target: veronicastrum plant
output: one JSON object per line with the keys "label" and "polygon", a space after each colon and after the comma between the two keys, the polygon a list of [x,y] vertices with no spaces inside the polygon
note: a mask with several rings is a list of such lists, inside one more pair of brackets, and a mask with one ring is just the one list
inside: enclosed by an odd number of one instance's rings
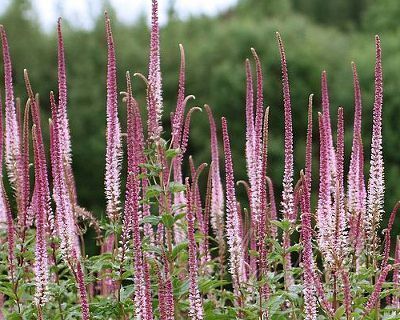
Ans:
{"label": "veronicastrum plant", "polygon": [[[108,50],[106,107],[107,119],[105,169],[106,218],[101,221],[79,205],[74,177],[68,115],[67,82],[61,20],[58,24],[58,99],[50,92],[51,117],[49,121],[50,141],[50,162],[46,157],[46,144],[43,139],[39,99],[35,95],[26,69],[24,75],[28,97],[24,109],[13,91],[12,68],[5,28],[1,26],[5,91],[4,121],[1,121],[0,157],[7,179],[2,179],[0,191],[0,319],[194,319],[400,319],[400,239],[391,244],[391,231],[399,204],[395,205],[381,240],[381,221],[384,214],[384,173],[382,147],[382,121],[383,87],[380,38],[376,37],[375,91],[369,173],[365,178],[361,125],[362,119],[362,101],[356,66],[352,64],[354,84],[354,120],[349,172],[344,172],[344,124],[343,107],[337,110],[336,138],[332,126],[326,72],[321,76],[322,110],[313,122],[312,94],[305,112],[308,122],[304,169],[297,175],[293,169],[293,135],[290,91],[285,51],[281,36],[277,34],[282,70],[284,138],[284,169],[280,204],[275,197],[274,184],[268,176],[268,127],[269,112],[282,112],[264,107],[262,64],[255,50],[251,49],[256,71],[254,80],[251,60],[246,60],[245,151],[248,181],[235,181],[231,150],[232,137],[229,133],[227,120],[216,121],[210,106],[188,108],[188,104],[194,97],[185,93],[185,50],[180,46],[181,60],[176,107],[171,116],[171,134],[164,133],[162,125],[163,108],[158,16],[158,2],[153,0],[148,76],[136,73],[134,81],[144,81],[147,88],[146,107],[140,106],[132,89],[130,72],[126,72],[126,89],[119,95],[117,89],[117,67],[110,18],[105,15],[105,27]],[[210,124],[211,162],[198,165],[186,154],[192,117],[204,109]],[[319,142],[319,182],[317,191],[312,186],[312,153],[313,139]],[[85,231],[93,229],[100,254],[89,257],[85,252]],[[249,200],[240,203],[236,195],[239,184],[244,186]],[[221,170],[220,145],[222,141],[225,170]],[[126,112],[127,123],[120,124],[120,112]],[[313,125],[316,121],[320,137],[313,137]],[[310,204],[313,194],[318,201],[315,208]],[[5,183],[9,183],[12,191],[6,192]],[[126,158],[126,171],[121,165]],[[147,117],[147,123],[142,118],[143,112]]]}

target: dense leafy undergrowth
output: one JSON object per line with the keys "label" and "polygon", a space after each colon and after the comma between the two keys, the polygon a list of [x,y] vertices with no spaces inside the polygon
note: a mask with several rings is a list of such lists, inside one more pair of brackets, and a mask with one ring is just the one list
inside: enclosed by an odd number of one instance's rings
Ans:
{"label": "dense leafy undergrowth", "polygon": [[[5,81],[4,137],[1,141],[1,163],[4,157],[6,175],[0,191],[0,291],[1,319],[164,319],[400,319],[400,239],[391,247],[391,230],[399,204],[395,205],[386,230],[380,226],[384,205],[384,175],[382,149],[382,107],[383,89],[380,40],[376,36],[375,98],[373,110],[372,139],[368,179],[364,177],[364,155],[361,130],[362,106],[356,67],[353,63],[355,106],[353,132],[349,170],[345,177],[343,108],[337,110],[336,138],[333,137],[326,74],[322,73],[322,112],[317,114],[319,151],[319,189],[312,187],[313,122],[312,94],[304,113],[308,118],[305,167],[294,181],[292,115],[285,53],[281,37],[277,34],[282,66],[283,108],[283,114],[285,159],[281,201],[275,200],[274,185],[268,175],[274,164],[268,164],[268,118],[270,110],[264,106],[262,70],[256,51],[252,49],[256,73],[254,82],[251,60],[246,61],[247,91],[245,111],[247,181],[235,181],[230,144],[240,137],[230,137],[226,119],[222,117],[222,140],[218,134],[220,130],[209,106],[186,108],[193,96],[185,95],[185,59],[182,45],[178,97],[175,111],[171,116],[171,134],[167,141],[161,123],[163,107],[159,49],[158,3],[153,0],[149,71],[147,77],[137,73],[134,78],[147,84],[146,108],[141,108],[133,96],[130,73],[126,73],[126,91],[121,93],[122,107],[118,102],[115,53],[110,21],[106,14],[106,36],[108,47],[107,83],[107,122],[105,172],[106,217],[100,221],[79,205],[73,172],[70,136],[67,113],[67,87],[61,21],[58,25],[58,100],[50,93],[51,106],[49,164],[42,135],[39,99],[34,95],[26,69],[24,74],[28,98],[22,115],[20,100],[14,98],[11,63],[5,29],[1,27]],[[202,109],[208,115],[211,133],[204,132],[204,140],[210,136],[211,162],[198,165],[187,155],[191,118]],[[85,235],[89,229],[95,237],[100,254],[89,257],[85,252]],[[237,202],[236,187],[247,190],[248,201]],[[120,125],[120,111],[126,112],[127,123]],[[224,171],[220,167],[221,140],[224,158]],[[313,196],[318,200],[314,209],[310,204]],[[142,113],[146,114],[147,124],[142,123]],[[8,192],[5,184],[11,184],[12,192]]]}

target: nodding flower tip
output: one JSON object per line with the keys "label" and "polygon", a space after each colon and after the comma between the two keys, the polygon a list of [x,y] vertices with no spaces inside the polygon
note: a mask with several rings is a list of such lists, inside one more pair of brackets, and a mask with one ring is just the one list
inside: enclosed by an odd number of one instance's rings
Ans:
{"label": "nodding flower tip", "polygon": [[148,79],[141,73],[137,72],[132,75],[135,77],[137,77],[143,80],[143,81],[147,87],[149,86],[149,82]]}

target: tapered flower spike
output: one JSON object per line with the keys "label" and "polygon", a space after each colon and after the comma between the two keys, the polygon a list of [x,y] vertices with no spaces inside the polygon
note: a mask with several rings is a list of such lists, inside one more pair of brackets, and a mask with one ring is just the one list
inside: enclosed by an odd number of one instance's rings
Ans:
{"label": "tapered flower spike", "polygon": [[76,276],[76,280],[79,293],[80,302],[81,308],[81,319],[84,320],[90,320],[90,315],[89,306],[86,288],[84,280],[84,273],[81,262],[79,261],[77,256],[76,256],[72,258],[75,262],[76,266],[76,273],[75,271]]}
{"label": "tapered flower spike", "polygon": [[46,187],[47,182],[44,174],[43,162],[41,156],[41,147],[37,137],[38,137],[38,128],[34,124],[33,130],[34,159],[35,173],[35,183],[37,186],[37,194],[36,207],[37,211],[36,216],[36,236],[35,259],[34,265],[35,281],[35,303],[40,308],[47,302],[48,298],[49,270],[47,248],[46,237],[46,208],[48,202],[46,192]]}
{"label": "tapered flower spike", "polygon": [[[396,268],[393,272],[393,278],[394,288],[397,289],[397,292],[400,292],[400,268]],[[400,265],[400,236],[397,236],[395,249],[395,253],[394,264],[399,265]],[[400,309],[400,296],[396,295],[392,297],[392,303],[394,308]]]}
{"label": "tapered flower spike", "polygon": [[366,223],[366,191],[364,175],[364,157],[361,137],[358,141],[358,148],[357,146],[358,154],[358,166],[357,170],[358,176],[358,183],[357,188],[358,196],[358,207],[356,211],[355,228],[353,245],[354,245],[356,260],[356,269],[359,270],[360,264],[360,258],[362,251],[366,245],[366,229],[365,231]]}
{"label": "tapered flower spike", "polygon": [[173,130],[172,134],[173,144],[174,148],[178,148],[179,146],[182,130],[184,118],[184,111],[186,103],[184,103],[185,97],[185,54],[183,46],[179,44],[180,53],[181,57],[179,77],[178,92],[177,102],[176,109],[173,116],[172,121],[172,130]]}
{"label": "tapered flower spike", "polygon": [[337,181],[341,186],[342,189],[343,187],[344,169],[344,117],[343,108],[339,106],[338,110],[337,129],[337,141],[336,152],[337,174]]}
{"label": "tapered flower spike", "polygon": [[[46,156],[43,140],[41,125],[39,104],[33,93],[29,78],[28,72],[25,68],[24,73],[24,77],[26,89],[28,94],[29,100],[33,123],[35,127],[34,134],[35,132],[36,145],[37,143],[36,149],[39,165],[34,167],[42,171],[39,175],[35,176],[35,187],[32,204],[31,202],[31,208],[36,209],[37,213],[39,210],[39,202],[43,202],[43,209],[45,212],[45,216],[46,230],[54,235],[56,228],[54,218],[54,214],[50,205],[51,201],[49,184],[48,179]],[[39,187],[38,184],[44,184]],[[40,199],[41,196],[45,199]]]}
{"label": "tapered flower spike", "polygon": [[383,92],[383,82],[381,58],[381,49],[379,36],[375,36],[376,50],[375,79],[375,97],[373,111],[373,122],[371,146],[371,154],[368,187],[367,212],[366,229],[367,235],[371,238],[375,237],[374,234],[378,230],[384,209],[384,191],[385,187],[384,182],[384,165],[382,147],[382,114]]}
{"label": "tapered flower spike", "polygon": [[29,162],[30,158],[29,135],[30,130],[29,125],[30,103],[28,99],[25,107],[23,124],[22,133],[22,156],[22,167],[21,174],[23,177],[24,184],[23,185],[23,189],[21,201],[25,210],[25,214],[23,218],[22,225],[24,226],[22,234],[22,239],[26,238],[25,237],[26,228],[30,226],[34,217],[29,216],[29,205],[30,189],[31,189],[30,185]]}
{"label": "tapered flower spike", "polygon": [[311,210],[311,196],[312,174],[312,132],[313,128],[312,117],[312,112],[313,94],[310,94],[308,104],[308,120],[307,129],[306,148],[305,171],[304,179],[305,181],[305,187],[303,191],[306,193],[306,199],[305,197],[307,211]]}
{"label": "tapered flower spike", "polygon": [[[268,155],[269,122],[269,107],[267,107],[264,114],[263,137],[262,159],[260,192],[261,198],[261,208],[260,223],[258,227],[258,233],[259,237],[257,245],[259,254],[260,255],[259,262],[259,269],[258,271],[261,278],[266,276],[268,261],[266,242],[266,237],[270,235],[271,219],[270,210],[268,210],[267,201],[267,177]],[[262,299],[268,299],[270,293],[270,289],[267,283],[261,287],[261,291]]]}
{"label": "tapered flower spike", "polygon": [[251,65],[249,59],[246,59],[245,65],[246,71],[246,139],[250,144],[251,148],[255,147],[254,146],[254,129],[255,131],[254,124],[254,101],[253,82],[253,78],[252,74]]}
{"label": "tapered flower spike", "polygon": [[114,44],[111,27],[110,20],[106,14],[105,18],[108,52],[107,77],[107,132],[106,157],[105,180],[105,191],[107,202],[107,207],[106,211],[110,220],[117,221],[120,207],[120,182],[121,160],[121,140],[120,125],[118,117],[117,85],[116,78],[116,65]]}
{"label": "tapered flower spike", "polygon": [[[135,137],[135,149],[131,158],[135,160],[137,164],[142,164],[146,162],[146,158],[144,154],[145,143],[144,134],[141,115],[138,103],[133,97],[131,83],[130,74],[129,72],[126,73],[127,87],[127,100],[130,100],[132,107],[127,109],[129,114],[131,108],[132,116],[132,126],[134,126],[134,130],[132,133],[132,137]],[[144,197],[147,191],[149,183],[146,173],[147,168],[142,167],[140,173],[144,175],[141,180],[141,193]],[[145,236],[149,238],[150,243],[154,243],[154,233],[151,225],[146,223],[144,226],[144,232]],[[139,213],[139,216],[142,217],[150,215],[150,208],[149,204],[144,203],[142,206],[142,212]]]}
{"label": "tapered flower spike", "polygon": [[[262,136],[263,118],[264,114],[263,107],[264,102],[263,93],[263,78],[261,64],[260,60],[254,48],[251,49],[256,65],[257,84],[255,116],[254,125],[254,133],[248,132],[249,139],[247,145],[252,147],[252,156],[248,155],[249,160],[248,167],[249,172],[248,172],[251,190],[251,199],[250,204],[251,212],[252,230],[254,230],[254,235],[256,239],[258,238],[257,231],[260,219],[261,211],[261,180],[262,172],[261,174],[262,166]],[[248,85],[246,103],[246,109],[252,109],[246,112],[246,117],[248,113],[253,113],[253,102],[251,101],[252,89],[249,88],[252,86],[251,72],[248,64],[246,68],[247,78],[247,87]],[[251,124],[248,130],[252,130]],[[245,122],[251,122],[250,119]]]}
{"label": "tapered flower spike", "polygon": [[197,280],[198,274],[198,270],[197,247],[196,242],[194,234],[194,226],[195,214],[194,210],[196,205],[194,202],[193,195],[194,190],[190,186],[188,177],[186,180],[186,188],[187,210],[187,219],[188,227],[187,234],[188,238],[189,264],[189,312],[188,314],[190,319],[195,320],[202,320],[204,316],[202,301],[199,290]]}
{"label": "tapered flower spike", "polygon": [[[4,229],[7,225],[6,202],[5,204],[4,194],[0,193],[0,229]],[[2,99],[0,94],[0,168],[4,167],[3,166],[3,116],[3,112]],[[0,180],[3,181],[3,174],[1,169],[0,172]]]}
{"label": "tapered flower spike", "polygon": [[[129,147],[127,150],[127,163],[128,175],[132,175],[137,176],[139,172],[138,162],[140,164],[139,155],[140,151],[132,148],[132,142],[136,142],[134,138],[137,132],[134,107],[135,102],[132,96],[131,81],[129,72],[126,72],[127,92],[126,100],[127,112],[127,144]],[[132,233],[132,210],[129,210],[130,208],[125,207],[124,212],[121,240],[120,258],[121,260],[121,269],[128,249],[128,242],[131,237]],[[128,193],[133,191],[129,189],[133,187],[132,178],[128,178],[126,186],[126,198],[128,198]]]}
{"label": "tapered flower spike", "polygon": [[247,279],[245,269],[244,256],[242,248],[243,241],[240,236],[241,229],[240,228],[240,220],[238,215],[233,170],[232,158],[228,131],[226,119],[222,117],[222,130],[225,159],[226,185],[226,205],[227,209],[226,222],[226,227],[228,247],[230,255],[230,272],[232,276],[235,295],[239,298],[240,289],[245,283]]}
{"label": "tapered flower spike", "polygon": [[50,123],[51,149],[51,156],[53,180],[53,195],[56,205],[57,233],[61,241],[60,249],[65,259],[72,257],[73,251],[77,256],[80,252],[79,243],[77,239],[77,232],[74,219],[73,205],[68,191],[65,170],[62,138],[62,110],[57,108],[54,97],[53,92],[50,92],[50,100],[52,112],[52,120]]}
{"label": "tapered flower spike", "polygon": [[390,251],[390,244],[391,238],[390,240],[391,233],[395,220],[396,215],[398,211],[400,208],[400,201],[398,202],[397,202],[390,215],[388,225],[385,231],[385,240],[384,251],[384,255],[383,259],[381,263],[381,269],[385,268],[388,262]]}
{"label": "tapered flower spike", "polygon": [[202,270],[206,270],[206,266],[211,259],[208,248],[208,226],[209,222],[205,219],[206,217],[204,213],[203,214],[203,209],[198,181],[200,175],[204,169],[207,165],[206,163],[202,163],[196,170],[192,156],[189,156],[189,164],[191,169],[192,187],[191,197],[192,207],[191,207],[197,221],[198,225],[198,230],[201,232],[202,236],[199,247],[200,261],[200,266]]}
{"label": "tapered flower spike", "polygon": [[[261,141],[262,137],[263,113],[264,98],[263,95],[263,78],[261,64],[260,60],[254,48],[251,48],[252,53],[256,64],[257,85],[256,98],[256,108],[255,112],[254,133],[254,138],[255,142],[253,147],[255,151],[255,159],[260,160],[262,150]],[[252,108],[253,103],[249,101],[249,108]],[[250,86],[253,80],[249,79],[248,87]],[[247,92],[250,96],[251,91]],[[250,72],[247,69],[246,73]]]}
{"label": "tapered flower spike", "polygon": [[325,262],[333,262],[329,246],[332,233],[332,208],[330,188],[331,184],[331,175],[329,161],[329,145],[328,141],[329,137],[327,134],[323,115],[319,113],[320,148],[320,175],[319,193],[317,214],[318,240],[319,246],[325,257]]}
{"label": "tapered flower spike", "polygon": [[383,283],[384,283],[389,272],[392,270],[393,266],[392,265],[388,265],[383,269],[382,269],[378,278],[375,284],[374,289],[367,302],[366,306],[365,306],[363,315],[365,316],[368,315],[378,302]]}
{"label": "tapered flower spike", "polygon": [[247,172],[249,179],[251,185],[255,186],[256,173],[256,169],[255,167],[256,163],[255,154],[255,139],[254,116],[254,104],[253,81],[251,68],[250,61],[246,58],[246,158]]}
{"label": "tapered flower spike", "polygon": [[344,252],[348,246],[347,239],[347,219],[345,210],[344,195],[344,183],[343,179],[344,175],[344,121],[343,108],[339,107],[338,111],[337,134],[336,159],[336,163],[337,169],[336,178],[335,207],[335,222],[334,233],[332,241],[332,250],[338,259],[342,259]]}
{"label": "tapered flower spike", "polygon": [[[297,217],[294,207],[293,173],[293,141],[292,118],[290,92],[287,68],[286,56],[282,40],[279,33],[276,33],[280,54],[281,60],[283,93],[284,99],[284,120],[285,124],[284,145],[284,152],[285,156],[284,165],[283,186],[282,197],[282,214],[284,218],[294,223]],[[286,287],[290,287],[293,283],[293,278],[291,274],[291,254],[287,253],[284,258],[285,279]],[[286,231],[283,237],[283,245],[285,250],[290,247],[290,235]]]}
{"label": "tapered flower spike", "polygon": [[[322,111],[324,124],[326,128],[327,139],[329,152],[329,164],[332,176],[335,177],[336,167],[335,151],[333,145],[333,139],[331,125],[330,108],[328,88],[327,79],[327,75],[326,71],[323,71],[321,77],[321,83],[322,105]],[[332,182],[335,180],[333,178]],[[332,186],[333,188],[336,186]]]}
{"label": "tapered flower spike", "polygon": [[62,138],[61,142],[63,149],[63,156],[67,162],[67,163],[71,163],[71,142],[69,126],[67,114],[67,83],[65,61],[64,45],[63,40],[61,25],[61,18],[59,18],[57,26],[58,44],[58,80],[59,102],[58,102],[60,113],[60,130],[62,134]]}
{"label": "tapered flower spike", "polygon": [[224,197],[223,190],[220,173],[219,154],[218,142],[215,121],[212,112],[211,108],[207,105],[204,106],[208,116],[210,127],[211,158],[212,164],[210,168],[211,172],[211,182],[212,186],[211,197],[211,225],[214,233],[220,246],[224,247]]}
{"label": "tapered flower spike", "polygon": [[342,279],[343,286],[344,302],[346,317],[347,320],[351,320],[351,312],[352,314],[351,308],[352,302],[350,281],[348,272],[344,270],[341,270],[340,274]]}
{"label": "tapered flower spike", "polygon": [[286,57],[283,44],[279,33],[276,33],[281,57],[282,77],[282,81],[284,101],[285,134],[285,140],[284,147],[285,159],[283,183],[282,204],[282,212],[284,217],[293,221],[293,210],[294,212],[293,203],[293,141],[292,118],[290,92],[287,68]]}
{"label": "tapered flower spike", "polygon": [[362,105],[361,98],[361,94],[356,65],[352,63],[353,74],[354,92],[354,103],[355,107],[354,112],[353,139],[349,170],[348,177],[348,189],[347,193],[348,213],[349,211],[351,225],[353,225],[356,216],[360,209],[361,199],[360,201],[359,184],[359,177],[360,173],[358,164],[361,150],[358,149],[363,146],[358,142],[361,138]]}
{"label": "tapered flower spike", "polygon": [[[182,181],[182,173],[181,168],[183,160],[184,155],[185,155],[189,139],[190,125],[191,119],[193,112],[198,111],[202,111],[202,109],[198,107],[192,107],[187,113],[184,123],[180,145],[179,147],[180,151],[179,155],[174,159],[174,176],[176,182]],[[174,225],[174,240],[177,244],[183,242],[185,237],[184,232],[179,225]],[[177,193],[177,195],[174,199],[174,204],[178,207],[186,203],[185,195],[182,193]],[[194,96],[188,96],[185,100],[186,102],[188,98],[190,98]],[[177,214],[181,213],[178,209]]]}
{"label": "tapered flower spike", "polygon": [[14,96],[12,74],[12,66],[6,32],[3,26],[0,26],[1,39],[2,43],[4,70],[5,96],[5,131],[4,135],[5,159],[5,163],[8,175],[13,188],[15,189],[18,211],[18,220],[20,228],[23,230],[25,229],[25,221],[28,199],[29,195],[25,194],[25,190],[24,186],[25,182],[22,178],[26,178],[22,174],[23,167],[21,155],[21,133],[19,129],[18,116],[14,100]]}
{"label": "tapered flower spike", "polygon": [[[275,194],[273,184],[271,178],[267,176],[268,194],[269,197],[268,202],[269,207],[270,211],[270,219],[273,220],[277,220],[277,211],[275,198]],[[275,240],[278,234],[277,230],[277,226],[275,224],[271,224],[271,235]]]}
{"label": "tapered flower spike", "polygon": [[[9,277],[13,284],[16,285],[16,260],[15,251],[16,243],[15,239],[16,235],[15,229],[14,222],[11,210],[6,194],[3,183],[1,180],[0,185],[0,209],[5,216],[1,218],[6,220],[0,222],[0,224],[5,223],[7,228],[7,253],[8,267]],[[3,227],[1,224],[0,229]]]}
{"label": "tapered flower spike", "polygon": [[312,238],[311,215],[309,204],[309,195],[307,189],[307,182],[304,175],[300,203],[302,213],[301,216],[302,233],[303,252],[302,256],[303,268],[304,272],[303,279],[304,282],[303,289],[305,308],[305,319],[310,320],[316,320],[317,315],[316,300],[316,296],[314,282],[314,263],[312,249]]}
{"label": "tapered flower spike", "polygon": [[[142,161],[141,156],[142,148],[141,143],[137,140],[140,135],[141,123],[137,121],[137,105],[132,96],[130,78],[129,73],[126,74],[128,91],[127,100],[127,143],[128,165],[128,173],[126,189],[124,216],[124,239],[126,242],[132,233],[133,245],[133,250],[135,273],[135,282],[137,285],[135,295],[135,302],[136,316],[142,319],[148,320],[153,318],[151,303],[149,296],[150,285],[146,276],[146,268],[142,248],[139,222],[140,224],[140,206],[139,202],[140,198],[140,191],[139,178],[140,168],[139,166]],[[121,249],[126,251],[126,247]],[[130,227],[131,231],[126,230]]]}
{"label": "tapered flower spike", "polygon": [[161,118],[163,109],[162,102],[162,85],[160,63],[160,32],[158,18],[158,0],[152,0],[152,12],[151,27],[150,50],[148,85],[148,96],[147,100],[148,106],[148,136],[156,141],[159,138],[162,131],[162,127]]}

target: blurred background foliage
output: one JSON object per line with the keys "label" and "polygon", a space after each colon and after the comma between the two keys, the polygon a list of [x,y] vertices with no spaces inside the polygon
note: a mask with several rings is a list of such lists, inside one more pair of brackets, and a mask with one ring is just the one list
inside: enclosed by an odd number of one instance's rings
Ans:
{"label": "blurred background foliage", "polygon": [[[400,196],[400,139],[399,126],[400,96],[397,91],[400,86],[400,33],[398,19],[400,8],[399,0],[337,0],[333,1],[315,0],[239,0],[237,5],[214,17],[198,16],[180,20],[170,6],[168,23],[164,25],[161,32],[163,86],[165,107],[165,129],[169,131],[169,113],[175,108],[179,62],[179,42],[185,46],[187,67],[187,93],[195,95],[197,99],[190,105],[210,104],[217,119],[224,115],[228,118],[237,180],[246,178],[244,150],[245,108],[245,83],[244,60],[251,57],[250,47],[254,47],[261,58],[265,80],[265,104],[270,106],[270,136],[268,173],[276,184],[278,197],[283,171],[283,114],[279,54],[275,37],[276,30],[281,33],[286,47],[291,87],[295,141],[296,177],[304,164],[304,157],[308,95],[314,92],[314,120],[320,108],[320,76],[323,69],[328,73],[332,121],[335,128],[337,106],[344,106],[346,126],[346,153],[348,157],[351,148],[353,109],[353,94],[351,60],[357,63],[363,98],[363,141],[365,148],[365,158],[369,159],[374,82],[374,34],[380,34],[383,48],[384,88],[384,153],[386,168],[386,217]],[[99,215],[103,214],[104,203],[103,182],[104,164],[106,46],[103,15],[99,15],[92,30],[83,30],[74,26],[74,21],[63,21],[64,39],[66,51],[69,93],[68,104],[73,147],[73,162],[80,203]],[[0,17],[0,23],[4,25],[8,34],[14,69],[16,93],[25,102],[26,96],[23,81],[23,69],[28,68],[33,88],[40,94],[44,122],[49,115],[48,91],[57,89],[57,48],[55,31],[49,33],[41,29],[37,16],[28,0],[13,0]],[[139,18],[134,25],[125,25],[118,22],[112,8],[105,6],[111,15],[117,53],[119,91],[125,91],[125,70],[147,74],[149,32],[145,17]],[[192,119],[189,154],[193,155],[196,163],[209,162],[209,129],[205,113],[195,113]],[[134,79],[134,92],[143,107],[145,89],[142,80]],[[318,144],[314,143],[314,175],[318,173]],[[124,124],[124,105],[120,103],[121,120]],[[395,234],[400,232],[400,220],[397,219]],[[314,122],[314,138],[318,137],[316,122]],[[313,188],[318,189],[318,183],[314,178]],[[367,162],[365,174],[369,174]],[[245,197],[240,189],[240,197]]]}

